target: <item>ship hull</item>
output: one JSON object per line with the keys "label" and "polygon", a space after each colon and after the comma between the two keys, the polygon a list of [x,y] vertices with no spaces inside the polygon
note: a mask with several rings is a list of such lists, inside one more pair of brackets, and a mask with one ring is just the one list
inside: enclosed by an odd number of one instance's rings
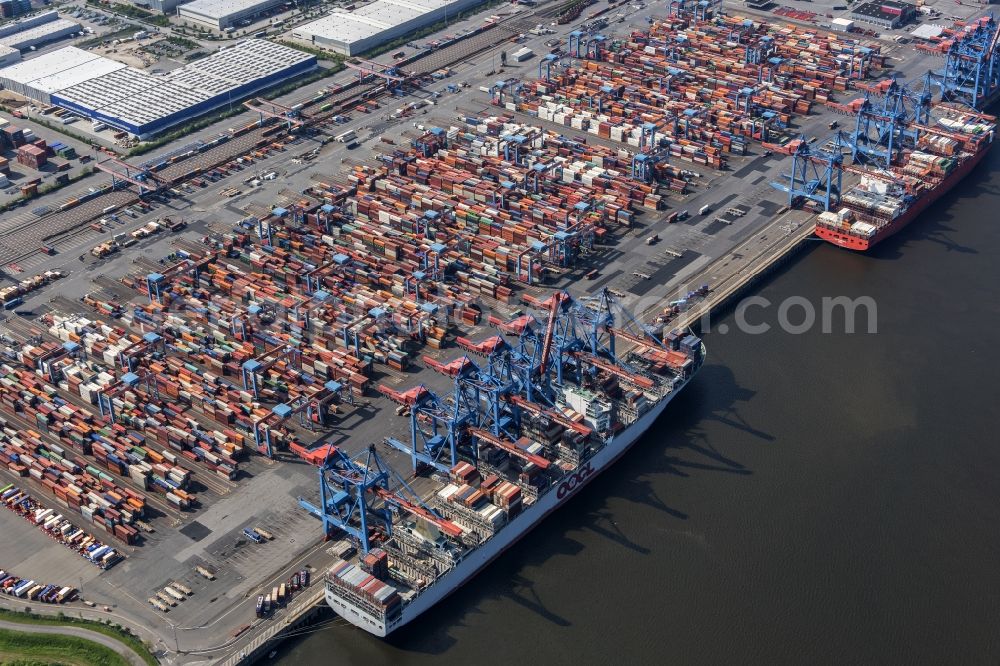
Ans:
{"label": "ship hull", "polygon": [[383,637],[414,620],[461,586],[517,542],[547,516],[566,502],[600,473],[619,459],[652,425],[668,405],[692,379],[694,375],[679,385],[630,426],[612,439],[609,443],[571,475],[561,481],[556,488],[546,493],[486,542],[468,554],[462,561],[404,606],[400,616],[385,623],[354,606],[348,601],[333,594],[327,588],[326,597],[328,605],[343,618],[370,633]]}
{"label": "ship hull", "polygon": [[940,185],[914,202],[907,211],[882,227],[871,237],[864,238],[818,225],[815,232],[818,237],[837,246],[861,252],[867,251],[882,241],[903,229],[929,206],[949,191],[965,178],[979,163],[992,147],[992,143],[967,160],[941,181]]}

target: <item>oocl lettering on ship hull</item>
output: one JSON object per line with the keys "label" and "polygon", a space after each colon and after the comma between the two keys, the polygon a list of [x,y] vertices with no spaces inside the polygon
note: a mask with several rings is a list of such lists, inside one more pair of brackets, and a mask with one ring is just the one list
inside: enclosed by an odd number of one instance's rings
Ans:
{"label": "oocl lettering on ship hull", "polygon": [[557,490],[557,499],[563,499],[584,483],[594,472],[592,463],[588,462],[585,466],[576,471],[560,484]]}

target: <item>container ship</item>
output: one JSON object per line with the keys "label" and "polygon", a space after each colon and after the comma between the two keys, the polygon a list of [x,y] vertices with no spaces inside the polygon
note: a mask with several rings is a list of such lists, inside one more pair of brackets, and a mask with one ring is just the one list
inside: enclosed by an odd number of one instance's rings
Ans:
{"label": "container ship", "polygon": [[817,217],[816,236],[838,246],[859,251],[866,251],[901,230],[929,206],[963,180],[987,154],[993,143],[995,127],[995,117],[943,104],[934,106],[934,122],[928,125],[911,125],[899,136],[910,144],[888,169],[865,169],[859,184],[841,194],[839,211],[825,211]]}
{"label": "container ship", "polygon": [[[599,305],[578,303],[558,294],[539,306],[550,308],[547,327],[528,314],[498,327],[502,333],[478,345],[460,338],[457,343],[471,352],[488,350],[488,361],[476,364],[467,356],[445,365],[426,358],[429,365],[455,378],[454,400],[430,401],[425,386],[402,393],[382,391],[410,409],[415,442],[434,412],[420,406],[437,404],[455,415],[446,434],[424,440],[445,452],[443,463],[419,464],[415,449],[388,439],[386,443],[409,452],[419,473],[402,483],[420,500],[404,500],[385,488],[374,489],[385,503],[371,505],[365,532],[346,526],[362,539],[353,539],[352,557],[337,560],[324,579],[326,603],[345,620],[381,638],[409,623],[461,586],[625,453],[657,419],[702,366],[707,352],[698,336],[672,331],[659,340],[643,325],[638,334],[619,329]],[[335,480],[377,476],[383,464],[371,461],[377,447],[371,445],[366,463],[354,463],[343,458],[334,472]],[[474,409],[460,415],[463,376],[478,389],[482,407],[489,407],[490,383],[501,392],[491,409]],[[347,506],[355,496],[350,488],[334,485],[324,499],[328,507]],[[597,331],[610,341],[601,344]],[[607,294],[596,300],[607,305]]]}

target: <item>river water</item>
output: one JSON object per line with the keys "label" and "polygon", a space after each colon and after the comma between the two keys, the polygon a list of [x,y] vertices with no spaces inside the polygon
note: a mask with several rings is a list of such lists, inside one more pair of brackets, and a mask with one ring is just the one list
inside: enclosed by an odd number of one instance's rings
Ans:
{"label": "river water", "polygon": [[[720,319],[706,338],[710,362],[633,450],[464,588],[387,641],[335,624],[282,646],[281,664],[580,664],[1000,664],[1000,458],[996,380],[1000,375],[1000,150],[995,150],[970,178],[897,236],[864,257],[818,243],[765,283],[758,293],[776,304],[797,295],[818,306],[824,296],[872,297],[877,305],[877,334],[855,333],[812,331],[802,335],[719,333],[719,322],[736,329],[732,314]],[[776,307],[753,310],[753,321],[777,323]]]}

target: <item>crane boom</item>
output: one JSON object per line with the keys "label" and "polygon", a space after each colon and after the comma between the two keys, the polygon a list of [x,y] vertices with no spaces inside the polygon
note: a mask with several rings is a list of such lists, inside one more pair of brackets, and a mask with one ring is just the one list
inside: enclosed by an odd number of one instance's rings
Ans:
{"label": "crane boom", "polygon": [[576,352],[577,358],[599,369],[603,370],[628,382],[638,387],[645,389],[651,388],[655,385],[654,381],[649,378],[631,373],[615,365],[588,353]]}
{"label": "crane boom", "polygon": [[374,487],[371,492],[384,501],[398,506],[412,515],[433,525],[443,532],[454,538],[458,538],[463,534],[463,530],[456,524],[446,519],[437,516],[431,512],[396,495],[390,491],[379,487]]}
{"label": "crane boom", "polygon": [[608,332],[614,336],[634,343],[643,346],[659,348],[663,347],[662,343],[650,334],[647,333],[648,340],[641,336],[637,336],[618,328],[612,327],[607,327]]}
{"label": "crane boom", "polygon": [[528,452],[521,449],[512,443],[505,440],[479,428],[472,427],[468,429],[470,434],[490,445],[505,451],[511,454],[536,465],[542,469],[546,469],[551,465],[551,461],[543,457]]}
{"label": "crane boom", "polygon": [[540,362],[540,372],[544,375],[548,368],[548,364],[558,311],[564,295],[560,292],[552,295],[550,303],[550,308],[543,344],[542,352]]}
{"label": "crane boom", "polygon": [[545,417],[552,421],[584,436],[588,436],[592,433],[592,429],[584,424],[573,421],[564,415],[554,410],[546,408],[528,400],[518,395],[514,394],[509,397],[510,401],[522,409],[531,413]]}
{"label": "crane boom", "polygon": [[425,355],[422,358],[425,364],[430,368],[439,373],[453,378],[462,374],[473,366],[472,362],[466,355],[444,364],[429,356]]}
{"label": "crane boom", "polygon": [[984,60],[989,60],[993,53],[997,44],[1000,39],[1000,26],[996,26],[992,39],[985,53]]}

